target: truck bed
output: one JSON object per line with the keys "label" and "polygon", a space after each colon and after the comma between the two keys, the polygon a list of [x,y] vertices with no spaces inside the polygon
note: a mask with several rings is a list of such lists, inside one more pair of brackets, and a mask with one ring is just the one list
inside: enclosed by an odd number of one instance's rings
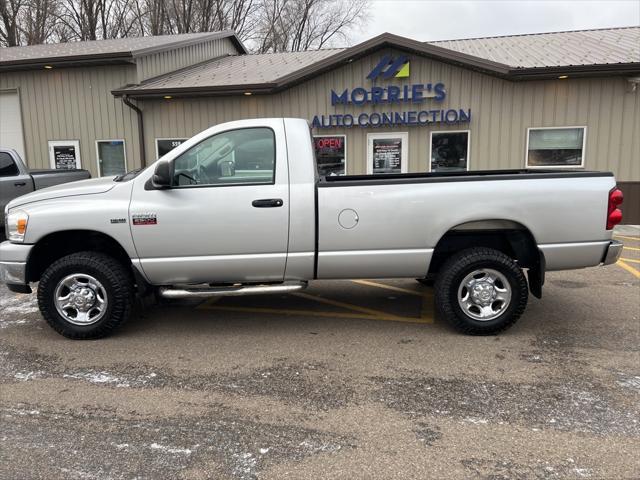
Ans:
{"label": "truck bed", "polygon": [[92,178],[90,174],[87,170],[81,169],[57,170],[53,169],[42,169],[38,170],[29,170],[35,185],[35,190],[70,182]]}

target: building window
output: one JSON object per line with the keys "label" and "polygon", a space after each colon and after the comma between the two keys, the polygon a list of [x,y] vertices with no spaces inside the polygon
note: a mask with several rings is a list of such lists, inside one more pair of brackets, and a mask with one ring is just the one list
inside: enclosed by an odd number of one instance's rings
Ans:
{"label": "building window", "polygon": [[336,135],[332,136],[313,136],[318,173],[321,176],[325,176],[346,175],[346,136],[342,135]]}
{"label": "building window", "polygon": [[58,141],[48,141],[50,165],[52,169],[72,169],[81,168],[81,162],[79,141],[75,140],[62,140]]}
{"label": "building window", "polygon": [[401,133],[371,133],[367,135],[367,174],[374,174],[406,173],[408,169],[408,133],[405,132]]}
{"label": "building window", "polygon": [[126,173],[126,164],[125,141],[121,139],[117,140],[102,140],[96,141],[96,150],[99,176],[109,176],[120,175]]}
{"label": "building window", "polygon": [[541,168],[568,167],[579,168],[584,166],[584,155],[586,136],[586,127],[556,127],[552,128],[528,128],[526,167],[530,168],[543,167]]}
{"label": "building window", "polygon": [[157,159],[165,155],[175,148],[183,143],[188,139],[184,138],[156,138],[156,157]]}
{"label": "building window", "polygon": [[469,169],[469,148],[470,132],[466,130],[464,131],[453,131],[431,132],[430,139],[430,172],[436,172],[459,171],[465,171]]}

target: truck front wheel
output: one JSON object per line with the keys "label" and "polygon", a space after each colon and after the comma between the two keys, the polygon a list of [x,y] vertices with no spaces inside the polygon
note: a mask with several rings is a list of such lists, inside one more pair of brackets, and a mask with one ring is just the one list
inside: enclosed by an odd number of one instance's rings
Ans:
{"label": "truck front wheel", "polygon": [[441,268],[435,286],[435,296],[436,306],[442,315],[458,330],[464,333],[476,335],[486,335],[498,333],[514,324],[526,308],[528,296],[527,282],[521,269],[515,261],[501,252],[490,248],[470,248],[457,253],[447,260]]}
{"label": "truck front wheel", "polygon": [[60,334],[70,339],[94,339],[106,336],[126,321],[130,315],[133,301],[133,282],[129,272],[122,263],[107,255],[95,252],[81,252],[66,256],[52,263],[42,275],[38,288],[38,301],[40,310],[47,323]]}

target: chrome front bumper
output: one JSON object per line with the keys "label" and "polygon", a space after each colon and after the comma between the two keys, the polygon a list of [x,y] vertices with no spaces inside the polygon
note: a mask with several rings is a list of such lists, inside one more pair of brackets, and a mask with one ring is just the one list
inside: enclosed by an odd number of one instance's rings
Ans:
{"label": "chrome front bumper", "polygon": [[10,288],[13,285],[23,286],[27,285],[26,273],[27,261],[33,245],[14,244],[5,240],[5,242],[0,243],[0,282],[7,284]]}
{"label": "chrome front bumper", "polygon": [[623,245],[620,241],[612,240],[606,250],[602,262],[603,265],[607,265],[612,264],[617,262],[622,253]]}
{"label": "chrome front bumper", "polygon": [[26,262],[4,262],[0,261],[0,282],[7,284],[19,284],[26,285]]}

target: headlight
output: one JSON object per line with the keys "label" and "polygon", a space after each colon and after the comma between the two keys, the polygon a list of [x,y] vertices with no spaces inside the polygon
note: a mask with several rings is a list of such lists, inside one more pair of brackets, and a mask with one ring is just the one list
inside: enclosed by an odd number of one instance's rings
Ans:
{"label": "headlight", "polygon": [[8,240],[14,242],[23,242],[27,227],[28,221],[28,214],[20,210],[15,211],[9,211],[6,216],[6,232]]}

